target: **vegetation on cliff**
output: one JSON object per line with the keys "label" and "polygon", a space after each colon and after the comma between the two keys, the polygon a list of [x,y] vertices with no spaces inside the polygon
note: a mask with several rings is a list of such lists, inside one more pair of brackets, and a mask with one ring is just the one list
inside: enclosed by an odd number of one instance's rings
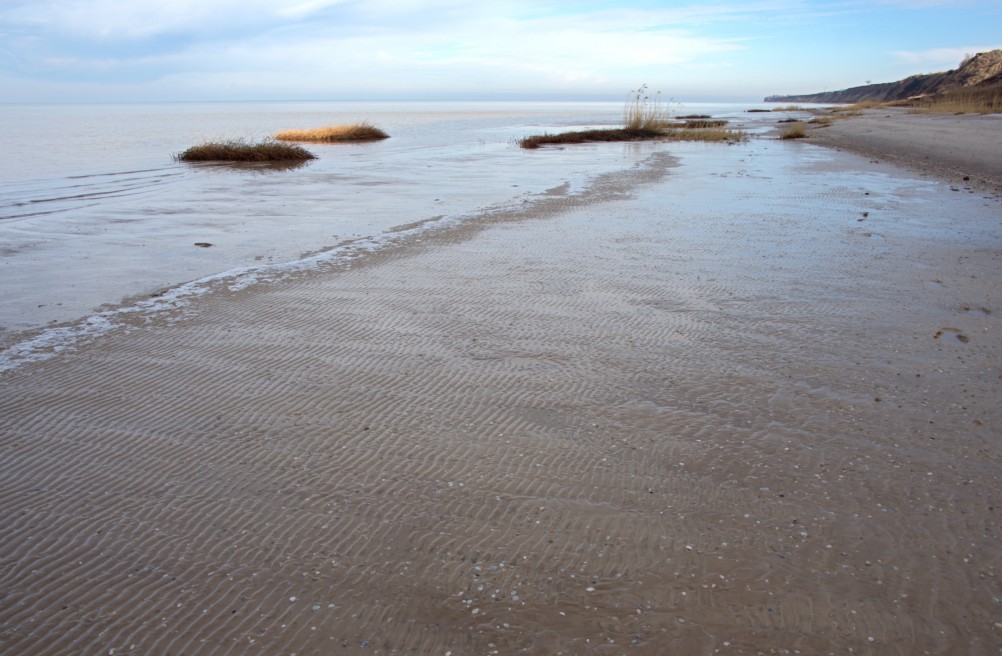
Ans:
{"label": "vegetation on cliff", "polygon": [[931,103],[934,99],[969,92],[985,93],[989,96],[1002,90],[1002,48],[964,58],[957,69],[944,72],[912,76],[896,82],[873,84],[836,91],[799,95],[769,96],[764,102],[800,102],[828,104],[833,103],[844,104],[868,101],[883,102],[899,102],[906,101]]}

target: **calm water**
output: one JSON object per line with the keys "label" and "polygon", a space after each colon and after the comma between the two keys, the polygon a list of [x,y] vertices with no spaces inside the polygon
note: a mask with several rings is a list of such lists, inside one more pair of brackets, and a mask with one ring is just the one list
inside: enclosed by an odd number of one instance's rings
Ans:
{"label": "calm water", "polygon": [[[520,150],[512,140],[531,134],[621,123],[622,102],[568,103],[384,102],[300,103],[186,103],[168,104],[0,106],[0,147],[7,156],[0,160],[0,324],[10,343],[12,333],[82,319],[104,308],[228,272],[282,267],[348,242],[377,245],[393,228],[418,222],[463,220],[494,206],[525,202],[548,189],[563,186],[573,193],[601,173],[631,168],[665,145],[607,144],[541,151]],[[176,163],[171,155],[204,140],[239,138],[257,140],[284,129],[313,127],[366,119],[390,133],[391,139],[363,145],[309,145],[318,159],[295,169]],[[676,108],[679,114],[704,113],[762,126],[775,123],[775,115],[745,113],[749,105],[684,105]]]}

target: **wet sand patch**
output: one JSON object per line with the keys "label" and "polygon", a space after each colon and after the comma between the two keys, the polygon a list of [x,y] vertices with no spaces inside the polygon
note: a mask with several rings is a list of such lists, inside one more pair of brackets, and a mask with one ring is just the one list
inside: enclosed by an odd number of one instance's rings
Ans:
{"label": "wet sand patch", "polygon": [[[704,169],[735,166],[731,158],[694,163],[649,186],[605,190],[599,203],[551,196],[544,215],[497,214],[488,228],[444,233],[357,261],[349,268],[206,297],[182,323],[108,337],[73,354],[8,372],[0,381],[5,460],[0,512],[5,529],[0,636],[12,652],[47,654],[136,650],[146,653],[693,653],[729,652],[994,653],[997,648],[998,527],[1000,347],[995,315],[957,312],[961,306],[997,307],[1000,231],[989,209],[961,197],[941,200],[929,186],[884,188],[868,177],[886,237],[878,247],[845,233],[862,206],[858,187],[798,166],[773,168],[766,153],[750,149],[759,179],[711,177]],[[970,343],[944,349],[932,334],[962,321]],[[953,203],[935,230],[914,210]]]}

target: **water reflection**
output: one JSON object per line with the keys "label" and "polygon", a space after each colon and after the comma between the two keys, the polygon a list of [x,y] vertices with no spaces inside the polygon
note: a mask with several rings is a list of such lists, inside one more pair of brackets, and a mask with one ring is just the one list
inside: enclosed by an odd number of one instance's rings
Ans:
{"label": "water reflection", "polygon": [[184,163],[188,166],[195,168],[206,168],[231,170],[261,174],[265,174],[295,170],[308,166],[314,160],[289,160],[287,161],[252,162],[204,162]]}

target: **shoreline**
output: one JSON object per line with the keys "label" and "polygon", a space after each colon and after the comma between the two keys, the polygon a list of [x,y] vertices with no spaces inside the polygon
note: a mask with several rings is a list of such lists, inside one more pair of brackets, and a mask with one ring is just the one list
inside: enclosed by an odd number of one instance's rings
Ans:
{"label": "shoreline", "polygon": [[1,558],[13,565],[1,572],[0,644],[16,653],[167,653],[428,654],[683,653],[994,653],[997,645],[998,487],[1002,463],[998,325],[1001,230],[995,204],[902,175],[871,175],[856,156],[762,140],[734,146],[676,145],[653,170],[635,169],[636,181],[611,180],[586,200],[557,189],[531,210],[488,217],[476,225],[430,233],[346,267],[199,297],[178,321],[138,325],[50,359],[0,374],[0,446],[6,454],[0,483]]}
{"label": "shoreline", "polygon": [[863,109],[863,115],[834,120],[830,126],[809,126],[807,142],[838,149],[843,149],[879,159],[946,180],[958,186],[975,186],[1002,195],[1002,115],[913,113],[901,108]]}

